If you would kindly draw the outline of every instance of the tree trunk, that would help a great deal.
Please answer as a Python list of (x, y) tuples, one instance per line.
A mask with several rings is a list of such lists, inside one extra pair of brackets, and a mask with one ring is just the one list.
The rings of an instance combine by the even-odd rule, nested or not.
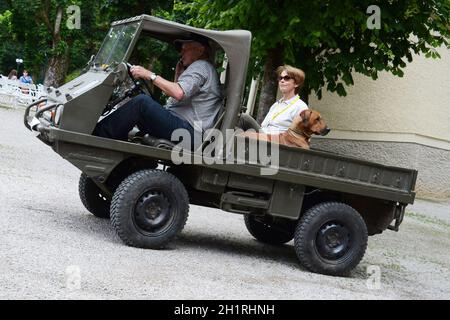
[(259, 99), (257, 116), (256, 120), (260, 123), (263, 121), (271, 106), (275, 102), (277, 90), (278, 83), (277, 82), (277, 76), (275, 72), (277, 67), (283, 64), (283, 48), (281, 44), (275, 48), (269, 50), (264, 69), (264, 73), (263, 82)]
[(44, 84), (45, 86), (49, 86), (58, 87), (64, 83), (64, 80), (68, 70), (69, 62), (69, 58), (68, 54), (60, 56), (55, 56), (50, 59), (45, 75)]
[(307, 48), (298, 48), (297, 54), (298, 60), (303, 62), (303, 65), (299, 67), (305, 72), (306, 77), (302, 87), (299, 93), (301, 100), (309, 106), (309, 97), (310, 91), (309, 82), (310, 70), (312, 70), (312, 65), (315, 60), (315, 55), (319, 54), (321, 50), (316, 48), (317, 52), (313, 52), (313, 49)]
[[(66, 75), (68, 70), (69, 64), (69, 52), (67, 48), (64, 53), (56, 55), (50, 58), (45, 74), (44, 83), (45, 86), (49, 86), (58, 87), (63, 84)], [(63, 12), (63, 8), (58, 6), (56, 15), (53, 30), (49, 20), (48, 12), (43, 12), (42, 16), (48, 28), (52, 32), (53, 44), (52, 42), (53, 50), (57, 48), (61, 41), (61, 27)]]
[(303, 86), (300, 91), (300, 97), (302, 101), (309, 105), (309, 89), (306, 80)]

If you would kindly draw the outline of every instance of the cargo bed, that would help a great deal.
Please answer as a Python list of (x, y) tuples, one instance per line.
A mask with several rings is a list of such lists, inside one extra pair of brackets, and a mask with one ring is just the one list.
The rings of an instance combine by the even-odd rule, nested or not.
[[(413, 203), (415, 195), (414, 190), (418, 172), (415, 170), (383, 165), (376, 163), (316, 150), (310, 150), (288, 147), (281, 145), (279, 149), (279, 167), (271, 167), (279, 171), (273, 175), (261, 176), (261, 168), (269, 168), (265, 166), (261, 166), (258, 162), (248, 162), (248, 147), (242, 157), (236, 157), (225, 159), (223, 164), (218, 163), (208, 164), (201, 162), (199, 155), (193, 155), (191, 163), (211, 169), (282, 181), (342, 192), (355, 194), (407, 204)], [(78, 167), (84, 172), (89, 171), (96, 167), (97, 174), (108, 174), (117, 163), (111, 162), (111, 153), (106, 150), (114, 151), (118, 154), (117, 161), (122, 161), (124, 157), (141, 156), (156, 159), (171, 161), (171, 151), (133, 143), (102, 138), (94, 136), (67, 131), (55, 128), (49, 128), (49, 135), (51, 139), (56, 141), (55, 151)], [(76, 145), (94, 147), (96, 156), (86, 155), (85, 149), (78, 154)], [(99, 148), (105, 150), (105, 155), (109, 160), (103, 158)], [(96, 159), (97, 165), (92, 166)]]

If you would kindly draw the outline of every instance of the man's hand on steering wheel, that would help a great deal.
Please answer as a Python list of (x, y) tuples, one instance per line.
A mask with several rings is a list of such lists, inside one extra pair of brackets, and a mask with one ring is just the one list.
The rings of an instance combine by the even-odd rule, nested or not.
[(151, 71), (144, 68), (145, 67), (133, 65), (130, 70), (134, 78), (139, 79), (151, 80), (150, 79), (150, 77), (152, 73)]
[(128, 67), (129, 74), (135, 84), (135, 85), (139, 85), (142, 91), (146, 94), (152, 97), (151, 91), (146, 81), (144, 80), (149, 80), (152, 73), (148, 70), (141, 66), (136, 66), (128, 64), (127, 63)]

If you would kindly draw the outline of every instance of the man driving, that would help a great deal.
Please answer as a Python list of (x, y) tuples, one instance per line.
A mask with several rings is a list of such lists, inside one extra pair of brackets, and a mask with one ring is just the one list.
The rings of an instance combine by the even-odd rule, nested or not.
[(93, 135), (114, 139), (127, 140), (128, 132), (136, 125), (140, 131), (155, 137), (170, 140), (173, 132), (177, 129), (186, 129), (190, 134), (193, 147), (197, 147), (201, 143), (201, 139), (195, 138), (194, 136), (200, 137), (205, 130), (212, 127), (215, 119), (220, 109), (222, 98), (220, 88), (219, 77), (213, 65), (208, 61), (210, 53), (210, 47), (207, 39), (201, 36), (195, 36), (190, 40), (175, 40), (176, 47), (180, 50), (181, 58), (176, 67), (174, 82), (167, 80), (151, 71), (140, 66), (131, 66), (131, 72), (134, 78), (139, 79), (150, 80), (170, 98), (164, 107), (147, 95), (141, 94), (132, 99), (110, 115), (99, 122), (94, 130)]

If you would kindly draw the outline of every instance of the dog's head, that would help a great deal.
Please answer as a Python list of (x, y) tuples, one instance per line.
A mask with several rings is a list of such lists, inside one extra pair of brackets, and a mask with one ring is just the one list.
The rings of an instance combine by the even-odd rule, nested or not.
[[(300, 112), (298, 121), (296, 126), (300, 125), (305, 133), (310, 134), (314, 134), (324, 136), (329, 133), (331, 129), (328, 127), (320, 113), (317, 110), (307, 109)], [(299, 127), (295, 129), (300, 129)], [(293, 124), (295, 124), (295, 120), (294, 122)]]

